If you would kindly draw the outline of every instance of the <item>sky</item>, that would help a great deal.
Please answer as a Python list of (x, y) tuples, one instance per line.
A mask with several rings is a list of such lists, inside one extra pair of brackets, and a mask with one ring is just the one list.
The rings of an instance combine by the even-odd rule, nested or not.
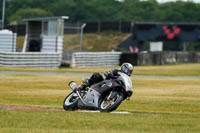
[[(175, 2), (177, 0), (156, 0), (161, 3), (166, 2)], [(179, 0), (182, 1), (192, 1), (196, 3), (200, 3), (200, 0)], [(118, 1), (125, 1), (123, 0), (115, 0)], [(144, 0), (144, 1), (145, 1), (146, 0)]]
[[(166, 2), (173, 2), (174, 1), (175, 2), (177, 0), (156, 0), (161, 3)], [(192, 1), (196, 3), (199, 3), (200, 1), (200, 0), (180, 0), (183, 1)]]

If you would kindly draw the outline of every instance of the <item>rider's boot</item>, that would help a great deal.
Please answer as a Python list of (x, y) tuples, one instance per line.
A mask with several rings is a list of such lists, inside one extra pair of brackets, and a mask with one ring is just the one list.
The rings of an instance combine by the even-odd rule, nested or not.
[(89, 79), (87, 78), (83, 78), (82, 80), (82, 84), (86, 86), (90, 85), (89, 84)]

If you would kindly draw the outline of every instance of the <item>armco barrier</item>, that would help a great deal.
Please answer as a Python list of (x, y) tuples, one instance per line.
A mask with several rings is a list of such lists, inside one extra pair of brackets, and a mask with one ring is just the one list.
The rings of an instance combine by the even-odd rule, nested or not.
[(121, 56), (120, 60), (120, 64), (123, 64), (124, 62), (128, 62), (134, 65), (160, 65), (176, 63), (200, 63), (200, 52), (176, 52), (167, 51), (163, 52), (154, 52), (136, 53), (138, 54), (132, 53), (122, 53)]
[(150, 52), (146, 53), (139, 53), (138, 56), (138, 60), (137, 58), (138, 65), (148, 65), (146, 64), (155, 65), (161, 65), (175, 63), (200, 63), (200, 53), (198, 52)]
[(57, 53), (50, 53), (32, 52), (28, 52), (24, 53), (18, 52), (0, 52), (0, 66), (13, 67), (31, 67), (48, 68), (58, 68), (60, 66), (61, 62), (61, 54)]
[(121, 52), (75, 52), (77, 53), (73, 53), (72, 58), (72, 67), (74, 68), (91, 67), (112, 67), (119, 66), (120, 62), (120, 58)]
[(122, 53), (120, 59), (120, 65), (121, 65), (126, 62), (128, 62), (135, 66), (139, 65), (138, 64), (137, 60), (138, 62), (138, 54), (136, 53)]

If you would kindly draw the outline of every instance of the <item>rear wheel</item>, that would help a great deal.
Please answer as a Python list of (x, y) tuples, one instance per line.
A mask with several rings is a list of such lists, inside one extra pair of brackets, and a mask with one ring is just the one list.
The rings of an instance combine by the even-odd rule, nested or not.
[(77, 94), (75, 92), (71, 92), (65, 99), (63, 103), (63, 106), (64, 110), (75, 110), (79, 108), (77, 107), (79, 98)]
[(118, 92), (117, 92), (115, 96), (111, 99), (107, 98), (109, 97), (109, 95), (103, 98), (100, 103), (99, 110), (102, 112), (110, 112), (116, 109), (118, 109), (116, 108), (120, 105), (124, 98), (122, 97), (124, 97), (122, 93)]

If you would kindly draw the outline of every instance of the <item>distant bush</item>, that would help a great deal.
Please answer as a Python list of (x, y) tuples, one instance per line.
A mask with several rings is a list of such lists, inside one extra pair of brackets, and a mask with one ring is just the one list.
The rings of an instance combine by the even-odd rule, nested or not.
[(23, 19), (26, 18), (30, 18), (41, 17), (52, 16), (52, 13), (49, 12), (39, 8), (26, 8), (24, 9), (20, 9), (13, 15), (9, 17), (9, 21), (12, 23), (16, 23), (18, 24), (23, 23)]

